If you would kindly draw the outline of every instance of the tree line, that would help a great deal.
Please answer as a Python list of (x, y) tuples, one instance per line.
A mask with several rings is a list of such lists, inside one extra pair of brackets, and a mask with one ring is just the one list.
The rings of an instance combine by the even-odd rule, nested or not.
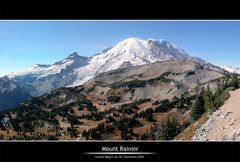
[(232, 74), (234, 75), (226, 75), (228, 76), (218, 83), (217, 88), (215, 94), (211, 89), (209, 83), (207, 87), (208, 88), (205, 88), (201, 87), (199, 81), (197, 84), (197, 88), (196, 88), (198, 93), (196, 97), (195, 101), (190, 114), (192, 120), (194, 121), (198, 119), (198, 118), (202, 116), (202, 114), (208, 111), (213, 111), (217, 108), (223, 105), (226, 100), (230, 97), (229, 92), (229, 90), (238, 89), (239, 87), (239, 79), (237, 74)]

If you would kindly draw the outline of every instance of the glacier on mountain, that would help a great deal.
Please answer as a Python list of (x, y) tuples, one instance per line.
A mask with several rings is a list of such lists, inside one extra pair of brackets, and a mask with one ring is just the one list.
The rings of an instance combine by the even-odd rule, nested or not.
[(114, 46), (106, 49), (101, 53), (96, 54), (91, 57), (80, 56), (76, 53), (71, 54), (69, 57), (52, 65), (35, 65), (26, 69), (21, 70), (7, 75), (10, 79), (12, 79), (29, 91), (32, 96), (37, 96), (55, 89), (61, 87), (68, 87), (80, 85), (86, 82), (90, 79), (99, 74), (107, 71), (133, 66), (143, 65), (153, 63), (158, 61), (175, 60), (191, 60), (203, 64), (207, 62), (199, 58), (190, 56), (182, 49), (171, 43), (167, 41), (162, 39), (158, 40), (152, 39), (147, 39), (147, 40), (136, 38), (129, 38), (120, 42)]
[(219, 65), (220, 67), (229, 72), (234, 73), (240, 74), (240, 68), (230, 66), (224, 65)]

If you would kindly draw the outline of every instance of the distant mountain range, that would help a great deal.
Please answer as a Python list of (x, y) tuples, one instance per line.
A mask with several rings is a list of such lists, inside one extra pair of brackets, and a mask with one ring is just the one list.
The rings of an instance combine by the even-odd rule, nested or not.
[(55, 63), (52, 65), (42, 65), (38, 64), (28, 68), (7, 75), (8, 78), (13, 80), (25, 89), (33, 96), (38, 96), (51, 91), (60, 87), (63, 87), (68, 86), (72, 84), (76, 81), (78, 73), (75, 73), (75, 70), (83, 66), (87, 66), (89, 58), (87, 57), (80, 56), (76, 53), (72, 53), (74, 54), (70, 54), (70, 56), (63, 60)]
[(159, 61), (174, 60), (190, 60), (198, 62), (202, 64), (206, 62), (199, 58), (190, 56), (183, 50), (177, 47), (169, 42), (165, 40), (152, 40), (154, 39), (144, 40), (136, 38), (130, 38), (123, 41), (112, 47), (105, 49), (102, 53), (96, 54), (91, 57), (84, 57), (80, 56), (76, 53), (71, 54), (69, 57), (52, 65), (35, 65), (29, 68), (16, 72), (7, 75), (7, 77), (14, 80), (18, 83), (22, 83), (28, 87), (32, 87), (32, 90), (30, 90), (30, 95), (37, 96), (57, 88), (65, 86), (74, 86), (82, 84), (93, 77), (103, 72), (126, 67), (142, 65), (152, 63)]
[(63, 87), (38, 97), (32, 98), (18, 106), (16, 109), (11, 110), (1, 115), (8, 119), (11, 126), (6, 127), (11, 134), (6, 134), (7, 130), (0, 130), (4, 135), (4, 139), (15, 139), (46, 140), (50, 139), (65, 140), (143, 140), (149, 139), (152, 140), (157, 139), (154, 134), (160, 134), (154, 128), (169, 117), (173, 117), (178, 120), (177, 129), (181, 130), (184, 129), (189, 120), (191, 107), (195, 96), (198, 92), (196, 88), (199, 82), (203, 86), (207, 87), (208, 85), (213, 89), (217, 89), (217, 86), (225, 76), (224, 72), (221, 73), (193, 61), (187, 60), (168, 60), (155, 63), (107, 71), (100, 74), (89, 80), (82, 85), (73, 87)]
[(224, 65), (226, 66), (221, 66), (220, 64), (220, 67), (229, 72), (234, 73), (240, 74), (240, 68), (229, 66)]
[[(96, 76), (104, 72), (119, 69), (126, 68), (154, 63), (159, 61), (182, 60), (194, 61), (207, 68), (221, 73), (226, 71), (221, 68), (199, 58), (190, 56), (186, 51), (165, 40), (157, 40), (151, 39), (145, 40), (137, 38), (131, 38), (124, 40), (112, 47), (106, 49), (102, 52), (89, 57), (80, 56), (76, 53), (72, 54), (64, 60), (57, 62), (52, 65), (42, 65), (38, 64), (28, 68), (10, 74), (4, 77), (6, 81), (13, 82), (20, 88), (29, 95), (23, 95), (17, 91), (8, 91), (16, 96), (22, 95), (13, 106), (19, 103), (30, 96), (36, 97), (44, 94), (61, 87), (72, 87), (84, 84), (86, 82)], [(2, 84), (0, 87), (0, 92), (4, 89), (8, 89), (11, 88)], [(5, 104), (4, 105), (0, 103), (0, 108), (4, 109), (11, 108)], [(5, 94), (0, 93), (0, 98)], [(10, 96), (9, 103), (12, 100)]]
[(14, 81), (6, 77), (2, 77), (1, 79), (0, 77), (0, 110), (2, 110), (8, 108), (13, 108), (17, 105), (22, 101), (26, 99), (31, 97), (29, 93), (27, 92)]

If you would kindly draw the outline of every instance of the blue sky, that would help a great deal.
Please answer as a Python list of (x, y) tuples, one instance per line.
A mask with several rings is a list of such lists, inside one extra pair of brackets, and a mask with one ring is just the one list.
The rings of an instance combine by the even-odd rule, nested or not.
[(114, 45), (123, 40), (130, 37), (136, 37), (144, 39), (152, 38), (153, 39), (165, 39), (180, 47), (190, 54), (190, 55), (199, 57), (215, 64), (231, 65), (240, 67), (240, 21), (0, 21), (0, 77), (11, 72), (31, 66), (35, 64), (50, 64), (63, 59), (75, 51), (81, 55), (88, 56), (101, 52), (104, 49)]

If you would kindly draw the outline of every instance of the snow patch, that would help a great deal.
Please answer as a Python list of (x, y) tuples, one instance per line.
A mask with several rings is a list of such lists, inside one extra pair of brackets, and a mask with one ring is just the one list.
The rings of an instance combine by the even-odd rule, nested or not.
[(219, 65), (220, 67), (229, 72), (234, 73), (240, 74), (240, 68), (236, 67), (234, 67), (226, 65)]

